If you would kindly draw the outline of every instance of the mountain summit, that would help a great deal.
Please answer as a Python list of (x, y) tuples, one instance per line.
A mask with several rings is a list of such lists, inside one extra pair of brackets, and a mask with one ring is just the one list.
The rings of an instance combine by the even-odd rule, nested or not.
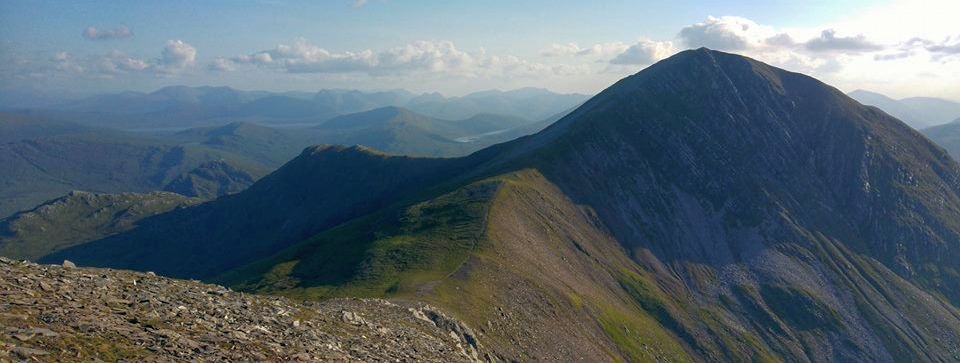
[(159, 217), (142, 228), (58, 252), (46, 260), (163, 271), (214, 280), (242, 289), (312, 298), (343, 296), (386, 296), (423, 300), (447, 309), (479, 330), (479, 338), (501, 358), (518, 360), (559, 359), (658, 361), (946, 361), (958, 358), (960, 332), (960, 167), (941, 149), (898, 120), (808, 76), (778, 69), (745, 57), (703, 49), (684, 51), (618, 82), (542, 132), (456, 159), (415, 159), (386, 156), (359, 149), (311, 149), (242, 193)]

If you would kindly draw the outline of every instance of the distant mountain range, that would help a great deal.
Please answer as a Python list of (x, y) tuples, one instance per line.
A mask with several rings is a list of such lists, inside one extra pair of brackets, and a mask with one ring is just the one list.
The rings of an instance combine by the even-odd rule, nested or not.
[(960, 117), (960, 102), (930, 97), (913, 97), (896, 100), (878, 93), (862, 90), (856, 90), (849, 93), (849, 96), (866, 105), (875, 106), (895, 117), (905, 122), (912, 127), (918, 130), (947, 123)]
[(402, 107), (437, 119), (460, 120), (483, 114), (492, 114), (535, 121), (539, 121), (571, 108), (586, 100), (589, 96), (577, 94), (558, 94), (543, 89), (527, 88), (509, 91), (483, 91), (460, 97), (445, 97), (437, 93), (417, 95), (406, 91), (363, 92), (354, 90), (322, 90), (315, 93), (294, 92), (276, 93), (261, 91), (243, 91), (225, 87), (198, 87), (172, 86), (151, 93), (129, 92), (99, 95), (82, 99), (35, 105), (23, 102), (21, 98), (10, 97), (11, 102), (0, 107), (7, 110), (51, 119), (101, 127), (130, 130), (169, 129), (219, 125), (239, 121), (267, 124), (316, 124), (336, 116), (388, 107)]
[(922, 133), (936, 143), (947, 150), (955, 160), (960, 160), (960, 118), (946, 124), (927, 128), (921, 130)]
[[(442, 307), (474, 328), (490, 354), (500, 360), (723, 361), (955, 361), (960, 336), (960, 166), (948, 154), (901, 121), (812, 78), (773, 67), (748, 58), (701, 48), (679, 53), (623, 79), (537, 133), (456, 158), (424, 158), (390, 155), (366, 147), (312, 146), (242, 192), (140, 219), (133, 228), (65, 248), (53, 247), (39, 261), (147, 270), (170, 276), (216, 281), (242, 290), (312, 299), (335, 297), (385, 297), (424, 301)], [(327, 132), (357, 128), (429, 130), (407, 140), (444, 137), (447, 126), (394, 107), (330, 121)]]
[(399, 155), (446, 157), (462, 156), (491, 145), (537, 132), (557, 119), (558, 115), (536, 122), (516, 117), (487, 114), (478, 114), (464, 120), (444, 120), (426, 116), (403, 108), (389, 106), (319, 121), (316, 126), (275, 128), (244, 122), (235, 122), (222, 126), (194, 128), (172, 133), (134, 133), (87, 126), (65, 121), (52, 121), (41, 116), (17, 114), (0, 114), (0, 159), (6, 166), (0, 173), (0, 182), (7, 186), (0, 190), (0, 217), (31, 208), (44, 201), (59, 197), (72, 190), (83, 190), (101, 193), (171, 191), (188, 196), (209, 198), (241, 191), (261, 177), (296, 156), (308, 145), (323, 144), (363, 145)]
[[(14, 131), (3, 134), (0, 146), (0, 186), (0, 217), (22, 210), (30, 209), (45, 201), (59, 197), (73, 190), (83, 190), (95, 192), (145, 192), (161, 190), (170, 190), (189, 196), (212, 198), (229, 191), (238, 191), (250, 185), (255, 180), (273, 170), (271, 166), (230, 150), (221, 150), (200, 145), (180, 144), (130, 133), (0, 113), (0, 129)], [(214, 170), (227, 164), (238, 173), (233, 180), (211, 179), (210, 183), (222, 186), (208, 192), (181, 183), (176, 189), (171, 183), (185, 175), (212, 175), (206, 169)]]

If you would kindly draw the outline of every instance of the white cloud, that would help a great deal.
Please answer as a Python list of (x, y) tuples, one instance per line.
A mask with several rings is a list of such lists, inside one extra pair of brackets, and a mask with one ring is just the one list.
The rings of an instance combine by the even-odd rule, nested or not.
[(868, 41), (864, 35), (860, 34), (854, 36), (844, 37), (836, 35), (836, 31), (832, 29), (822, 30), (820, 37), (808, 40), (804, 45), (808, 50), (816, 52), (828, 52), (857, 53), (883, 50), (881, 45)]
[(125, 25), (120, 25), (111, 30), (99, 30), (93, 26), (88, 27), (83, 30), (82, 35), (85, 39), (92, 40), (103, 40), (120, 39), (132, 37), (133, 33)]
[(676, 50), (672, 42), (666, 41), (661, 42), (649, 40), (642, 40), (631, 46), (609, 61), (610, 63), (624, 65), (648, 65), (674, 54)]
[(598, 43), (588, 47), (582, 48), (576, 43), (572, 42), (565, 44), (553, 44), (545, 50), (541, 51), (541, 55), (547, 57), (580, 56), (590, 56), (606, 58), (617, 55), (627, 50), (629, 46), (621, 42)]
[(208, 65), (208, 69), (212, 71), (228, 72), (236, 70), (234, 63), (228, 59), (223, 57), (217, 57)]
[[(373, 76), (381, 76), (416, 73), (433, 73), (467, 77), (489, 77), (507, 74), (518, 75), (526, 75), (549, 72), (553, 73), (571, 70), (567, 67), (554, 67), (532, 62), (510, 55), (491, 55), (482, 50), (471, 52), (459, 49), (451, 41), (418, 41), (402, 46), (380, 51), (375, 51), (370, 49), (355, 51), (332, 51), (310, 43), (303, 38), (295, 40), (292, 44), (281, 44), (272, 49), (215, 61), (221, 63), (228, 61), (234, 65), (248, 64), (277, 69), (290, 73), (315, 73), (332, 74), (361, 73)], [(229, 68), (222, 64), (217, 64), (210, 67), (222, 70)]]
[(30, 67), (30, 73), (37, 75), (81, 77), (104, 78), (113, 78), (120, 75), (133, 74), (169, 76), (182, 72), (195, 63), (196, 59), (196, 49), (183, 41), (175, 40), (169, 40), (162, 51), (159, 58), (147, 59), (128, 54), (118, 50), (113, 50), (105, 54), (91, 54), (83, 56), (76, 56), (64, 50), (53, 54), (44, 62), (38, 62)]
[(164, 74), (172, 74), (177, 73), (195, 64), (196, 60), (197, 50), (191, 45), (181, 40), (168, 40), (155, 67), (158, 72)]
[(146, 60), (130, 56), (118, 50), (114, 50), (107, 55), (99, 59), (97, 63), (97, 69), (106, 75), (111, 75), (132, 72), (138, 72), (148, 70), (151, 66)]
[(751, 49), (762, 46), (765, 40), (777, 36), (771, 27), (762, 26), (747, 18), (732, 16), (715, 17), (709, 16), (705, 21), (685, 27), (679, 32), (678, 38), (690, 48), (705, 47), (720, 50), (729, 50), (734, 51)]

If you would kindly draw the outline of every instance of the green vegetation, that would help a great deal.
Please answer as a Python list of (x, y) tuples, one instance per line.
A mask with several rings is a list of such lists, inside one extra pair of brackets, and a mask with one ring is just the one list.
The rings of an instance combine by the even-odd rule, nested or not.
[(59, 250), (126, 231), (135, 227), (140, 220), (178, 208), (198, 204), (200, 200), (166, 192), (106, 194), (98, 194), (82, 192), (71, 192), (70, 194), (44, 204), (30, 211), (20, 212), (0, 221), (0, 255), (11, 258), (32, 260)]
[(441, 280), (457, 269), (479, 245), (489, 201), (498, 186), (496, 181), (479, 182), (429, 201), (416, 204), (397, 214), (383, 213), (343, 225), (309, 239), (253, 266), (226, 275), (216, 279), (249, 290), (301, 295), (314, 298), (341, 296), (377, 296), (410, 294), (423, 284)]
[(653, 319), (642, 313), (635, 311), (622, 311), (609, 306), (600, 307), (598, 321), (603, 330), (612, 341), (621, 351), (630, 362), (659, 362), (663, 361), (680, 362), (692, 362), (693, 360), (678, 342), (677, 338), (671, 335)]

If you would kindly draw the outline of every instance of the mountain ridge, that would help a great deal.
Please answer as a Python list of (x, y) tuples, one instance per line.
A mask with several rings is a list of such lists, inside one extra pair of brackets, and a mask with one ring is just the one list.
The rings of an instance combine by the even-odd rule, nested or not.
[[(486, 345), (508, 360), (554, 359), (720, 361), (946, 361), (958, 357), (960, 344), (960, 167), (948, 154), (902, 122), (874, 108), (864, 106), (820, 81), (740, 56), (702, 48), (679, 53), (619, 81), (539, 133), (453, 159), (396, 158), (357, 148), (310, 147), (300, 157), (245, 191), (200, 207), (224, 210), (273, 211), (256, 243), (231, 235), (191, 237), (207, 241), (202, 246), (176, 236), (160, 236), (160, 229), (231, 228), (195, 218), (196, 206), (149, 229), (128, 232), (45, 256), (44, 262), (69, 258), (83, 264), (158, 270), (178, 276), (219, 279), (248, 290), (308, 298), (348, 296), (392, 296), (424, 300), (446, 308), (481, 331)], [(257, 250), (209, 260), (187, 260), (199, 252)], [(346, 188), (348, 178), (379, 176), (383, 184)], [(325, 220), (329, 209), (352, 204), (347, 215)], [(310, 199), (339, 198), (318, 210)], [(247, 224), (260, 218), (227, 216), (223, 219)]]

